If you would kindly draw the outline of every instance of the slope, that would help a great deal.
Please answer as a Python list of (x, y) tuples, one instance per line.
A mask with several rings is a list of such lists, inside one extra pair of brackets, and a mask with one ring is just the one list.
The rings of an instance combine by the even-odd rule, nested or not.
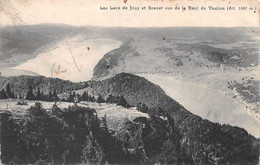
[(170, 115), (174, 121), (174, 128), (180, 133), (181, 137), (180, 143), (185, 149), (188, 155), (200, 159), (203, 157), (203, 153), (207, 153), (210, 148), (216, 151), (220, 155), (214, 157), (217, 159), (223, 159), (228, 162), (236, 162), (254, 159), (254, 160), (258, 159), (259, 152), (258, 147), (259, 145), (257, 139), (250, 135), (243, 129), (224, 124), (222, 125), (205, 120), (198, 116), (194, 115), (185, 109), (179, 104), (164, 93), (164, 92), (160, 87), (155, 85), (141, 77), (125, 73), (121, 73), (113, 77), (99, 82), (95, 82), (90, 85), (96, 93), (104, 97), (109, 94), (116, 95), (123, 95), (130, 105), (136, 106), (140, 103), (145, 103), (150, 110), (150, 114), (164, 115), (165, 116)]

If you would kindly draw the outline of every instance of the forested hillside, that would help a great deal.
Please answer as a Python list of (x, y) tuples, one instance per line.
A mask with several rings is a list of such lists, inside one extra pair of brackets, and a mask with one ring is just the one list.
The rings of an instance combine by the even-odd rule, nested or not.
[(96, 93), (101, 95), (104, 97), (109, 94), (116, 95), (123, 95), (128, 103), (133, 106), (144, 104), (149, 108), (146, 111), (150, 114), (162, 115), (163, 116), (170, 115), (174, 122), (174, 127), (180, 134), (180, 145), (184, 148), (186, 153), (195, 161), (202, 161), (206, 160), (227, 162), (232, 163), (239, 163), (244, 164), (253, 160), (257, 160), (259, 155), (259, 147), (258, 140), (249, 134), (248, 134), (246, 130), (228, 125), (221, 125), (217, 123), (213, 123), (207, 120), (203, 120), (202, 118), (191, 113), (165, 94), (161, 88), (138, 76), (126, 73), (122, 73), (113, 77), (90, 85)]
[(6, 89), (8, 84), (9, 84), (11, 88), (14, 93), (14, 95), (26, 94), (29, 89), (30, 85), (31, 87), (35, 96), (39, 87), (44, 94), (48, 94), (50, 91), (54, 91), (54, 89), (56, 90), (57, 94), (64, 92), (68, 92), (74, 90), (81, 89), (86, 87), (89, 85), (85, 82), (86, 83), (74, 83), (70, 81), (58, 79), (59, 78), (49, 78), (42, 76), (23, 76), (5, 77), (1, 77), (0, 75), (0, 88), (5, 89)]
[[(59, 163), (66, 164), (76, 163), (99, 164), (107, 163), (110, 164), (120, 164), (124, 163), (133, 164), (222, 164), (257, 164), (259, 157), (259, 141), (245, 130), (241, 128), (211, 122), (191, 113), (177, 102), (169, 97), (165, 93), (159, 86), (155, 85), (144, 78), (128, 73), (121, 73), (113, 77), (102, 81), (92, 81), (81, 83), (74, 83), (50, 78), (25, 76), (19, 77), (13, 77), (9, 79), (10, 88), (16, 91), (27, 89), (26, 85), (32, 85), (35, 90), (38, 86), (46, 88), (50, 87), (57, 88), (57, 93), (66, 92), (73, 96), (79, 98), (64, 100), (70, 102), (75, 102), (74, 106), (70, 106), (66, 108), (59, 108), (55, 103), (51, 109), (46, 110), (38, 102), (26, 111), (25, 115), (19, 116), (5, 112), (1, 114), (1, 125), (2, 161), (5, 163), (32, 163), (45, 164), (50, 163), (55, 164)], [(95, 109), (89, 108), (90, 102), (95, 102), (98, 104), (115, 104), (126, 107), (124, 108), (135, 107), (140, 111), (149, 115), (149, 117), (139, 117), (131, 121), (121, 123), (120, 129), (112, 130), (108, 129), (105, 116), (99, 120)], [(71, 94), (71, 90), (78, 89), (82, 89), (87, 87), (92, 89), (94, 95), (99, 97), (90, 96), (86, 91), (80, 97), (75, 94)], [(80, 100), (85, 101), (84, 107), (80, 107)], [(8, 79), (2, 78), (2, 84)], [(117, 120), (115, 117), (108, 120)], [(21, 82), (16, 85), (17, 80)], [(60, 83), (62, 87), (58, 88)]]

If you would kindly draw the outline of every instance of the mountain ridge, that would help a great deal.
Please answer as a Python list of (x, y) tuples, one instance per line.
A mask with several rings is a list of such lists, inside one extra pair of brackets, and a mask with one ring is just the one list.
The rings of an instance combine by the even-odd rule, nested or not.
[[(203, 120), (202, 118), (191, 113), (184, 108), (178, 103), (165, 94), (163, 90), (159, 90), (154, 87), (147, 91), (148, 87), (142, 90), (140, 84), (152, 84), (143, 78), (127, 73), (120, 73), (113, 77), (90, 85), (97, 93), (104, 97), (109, 94), (118, 95), (124, 94), (126, 101), (131, 105), (136, 106), (140, 103), (146, 104), (150, 110), (149, 114), (153, 114), (155, 109), (157, 115), (161, 115), (165, 116), (170, 115), (174, 121), (174, 128), (179, 131), (182, 137), (181, 140), (184, 147), (188, 153), (188, 155), (196, 157), (197, 151), (207, 152), (207, 146), (213, 145), (216, 150), (225, 148), (227, 156), (226, 159), (238, 159), (233, 161), (237, 162), (245, 160), (250, 160), (251, 158), (258, 159), (259, 153), (258, 147), (259, 145), (255, 137), (249, 134), (243, 129), (237, 127), (233, 127), (225, 124), (221, 125), (220, 124), (211, 122), (207, 120)], [(227, 151), (232, 148), (237, 148), (240, 152), (231, 154)], [(248, 153), (243, 153), (242, 144), (248, 147)], [(138, 77), (140, 81), (147, 81), (142, 83), (138, 82)], [(152, 92), (153, 95), (148, 96), (147, 93), (151, 94)], [(136, 85), (136, 88), (132, 87)], [(133, 94), (133, 97), (129, 94)], [(213, 142), (215, 144), (209, 144)]]
[[(184, 151), (186, 155), (194, 161), (192, 162), (203, 161), (224, 162), (234, 164), (242, 163), (240, 164), (250, 163), (258, 161), (259, 155), (259, 144), (258, 140), (243, 129), (225, 124), (222, 125), (205, 120), (200, 117), (193, 114), (187, 110), (177, 102), (166, 95), (164, 91), (159, 86), (155, 85), (144, 78), (128, 73), (120, 73), (113, 77), (100, 81), (91, 81), (83, 83), (88, 85), (88, 87), (93, 89), (95, 95), (99, 95), (104, 98), (110, 94), (114, 96), (123, 96), (131, 106), (138, 106), (138, 104), (145, 104), (148, 108), (147, 113), (151, 116), (164, 116), (172, 119), (172, 125), (171, 125), (179, 136), (178, 143)], [(40, 79), (40, 82), (46, 82), (48, 83), (55, 80), (58, 81), (55, 85), (62, 84), (68, 85), (56, 91), (62, 92), (64, 89), (83, 88), (80, 84), (58, 80), (50, 78), (45, 78), (48, 79), (44, 81)], [(37, 86), (37, 81), (32, 81), (37, 77), (25, 76), (24, 75), (23, 80), (29, 79), (26, 83), (34, 83), (35, 87)], [(18, 81), (14, 78), (11, 78), (12, 81)]]

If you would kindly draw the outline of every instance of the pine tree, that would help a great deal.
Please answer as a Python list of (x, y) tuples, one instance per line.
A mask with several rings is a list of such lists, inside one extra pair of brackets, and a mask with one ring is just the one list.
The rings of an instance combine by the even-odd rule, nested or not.
[(53, 101), (53, 96), (51, 91), (50, 89), (48, 96), (48, 101)]
[(78, 98), (75, 96), (77, 96), (75, 92), (75, 90), (72, 95), (72, 102), (78, 102)]
[(105, 114), (104, 117), (101, 118), (101, 126), (100, 127), (106, 130), (107, 131), (108, 131), (107, 122), (107, 118)]
[(6, 94), (8, 98), (14, 98), (14, 94), (11, 90), (10, 85), (8, 82), (6, 90)]
[(150, 111), (149, 110), (146, 104), (142, 103), (138, 103), (137, 108), (138, 111), (146, 113)]
[(92, 101), (95, 102), (96, 100), (94, 96), (92, 96)]
[(119, 96), (118, 98), (117, 96), (117, 105), (120, 105), (127, 108), (129, 107), (129, 105), (123, 96)]
[(22, 94), (21, 96), (21, 92), (19, 95), (19, 99), (23, 99)]
[(81, 97), (82, 101), (89, 101), (88, 95), (89, 94), (85, 91), (82, 95)]
[(38, 88), (36, 98), (36, 100), (41, 100), (42, 99), (39, 87)]
[(72, 97), (75, 98), (76, 96), (76, 94), (74, 90)]
[(77, 94), (78, 101), (79, 103), (82, 99), (83, 98), (79, 95), (81, 94)]
[(46, 101), (47, 101), (47, 97), (42, 91), (41, 93), (41, 100)]
[(30, 84), (29, 89), (26, 96), (26, 100), (35, 100), (35, 97), (32, 90), (32, 86)]
[(59, 96), (58, 98), (56, 90), (54, 87), (53, 95), (52, 96), (54, 101), (58, 101), (59, 100)]
[(4, 99), (8, 98), (4, 89), (3, 88), (0, 92), (0, 99)]
[(113, 103), (114, 97), (113, 95), (109, 94), (106, 100), (106, 103)]
[(74, 100), (73, 96), (70, 90), (69, 96), (67, 100), (69, 102), (73, 102)]
[(95, 102), (96, 100), (94, 96), (90, 96), (89, 94), (88, 99), (90, 102)]
[(97, 99), (97, 103), (104, 103), (106, 101), (99, 95)]

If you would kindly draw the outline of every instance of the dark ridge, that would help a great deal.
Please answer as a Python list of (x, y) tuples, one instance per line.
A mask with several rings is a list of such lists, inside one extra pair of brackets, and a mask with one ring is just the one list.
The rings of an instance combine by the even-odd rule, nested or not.
[(108, 75), (109, 75), (109, 71), (115, 67), (119, 65), (120, 60), (123, 60), (124, 56), (134, 51), (134, 48), (132, 48), (131, 43), (134, 41), (132, 40), (128, 40), (128, 41), (123, 43), (120, 47), (109, 52), (104, 55), (104, 56), (98, 63), (94, 68), (93, 75), (93, 79), (104, 77)]
[[(132, 106), (136, 106), (140, 103), (146, 104), (149, 109), (157, 110), (159, 109), (172, 117), (174, 121), (174, 126), (181, 136), (180, 144), (185, 148), (187, 154), (192, 157), (209, 159), (204, 157), (203, 154), (209, 152), (209, 149), (216, 150), (217, 156), (210, 158), (211, 159), (218, 159), (222, 158), (226, 163), (228, 162), (232, 164), (245, 164), (255, 162), (257, 162), (259, 158), (259, 143), (257, 139), (251, 135), (244, 129), (224, 124), (222, 125), (205, 120), (189, 112), (178, 103), (165, 94), (163, 90), (158, 86), (141, 77), (127, 73), (120, 73), (113, 77), (99, 82), (94, 82), (91, 86), (96, 93), (104, 97), (110, 94), (115, 96), (119, 95), (123, 95), (127, 102)], [(165, 113), (161, 113), (163, 116)]]
[[(130, 106), (143, 107), (150, 116), (151, 120), (147, 121), (142, 118), (137, 118), (134, 122), (126, 124), (123, 130), (116, 132), (114, 136), (118, 139), (124, 153), (131, 154), (125, 157), (131, 159), (127, 161), (139, 160), (136, 162), (131, 162), (135, 164), (164, 163), (176, 164), (180, 163), (195, 164), (258, 164), (259, 156), (259, 140), (251, 135), (244, 129), (224, 124), (222, 125), (205, 120), (191, 113), (177, 102), (166, 95), (164, 91), (158, 86), (141, 77), (127, 73), (121, 73), (102, 81), (90, 81), (83, 83), (75, 83), (58, 79), (48, 78), (41, 76), (36, 77), (30, 76), (23, 76), (4, 78), (3, 76), (0, 80), (1, 87), (9, 81), (11, 88), (16, 90), (13, 92), (21, 91), (28, 88), (27, 85), (32, 85), (34, 88), (39, 87), (43, 89), (56, 88), (57, 93), (67, 91), (84, 88), (88, 86), (92, 89), (95, 95), (105, 98), (110, 95), (117, 97), (123, 96), (126, 101)], [(20, 122), (15, 120), (4, 120), (1, 116), (1, 121), (10, 122), (11, 125), (14, 122)], [(145, 156), (139, 156), (147, 154), (150, 161), (146, 160)], [(19, 129), (16, 129), (15, 136), (19, 135)], [(127, 151), (130, 145), (133, 150)], [(164, 116), (163, 120), (157, 116)], [(12, 149), (6, 151), (13, 153)], [(112, 158), (111, 162), (117, 160)], [(5, 128), (2, 122), (1, 127)], [(10, 137), (5, 137), (6, 141)], [(19, 123), (17, 123), (16, 127), (18, 128)], [(14, 130), (10, 127), (9, 131)], [(1, 141), (3, 144), (3, 135)], [(12, 145), (14, 148), (18, 146)]]
[(36, 95), (38, 87), (40, 88), (43, 93), (47, 94), (55, 88), (57, 92), (57, 94), (71, 91), (84, 88), (88, 86), (87, 82), (82, 82), (76, 83), (66, 80), (64, 80), (56, 78), (50, 78), (42, 76), (28, 76), (24, 75), (22, 76), (4, 77), (0, 77), (0, 88), (6, 88), (6, 85), (9, 84), (13, 91), (15, 95), (26, 93), (29, 88), (29, 86), (32, 86), (33, 92)]

